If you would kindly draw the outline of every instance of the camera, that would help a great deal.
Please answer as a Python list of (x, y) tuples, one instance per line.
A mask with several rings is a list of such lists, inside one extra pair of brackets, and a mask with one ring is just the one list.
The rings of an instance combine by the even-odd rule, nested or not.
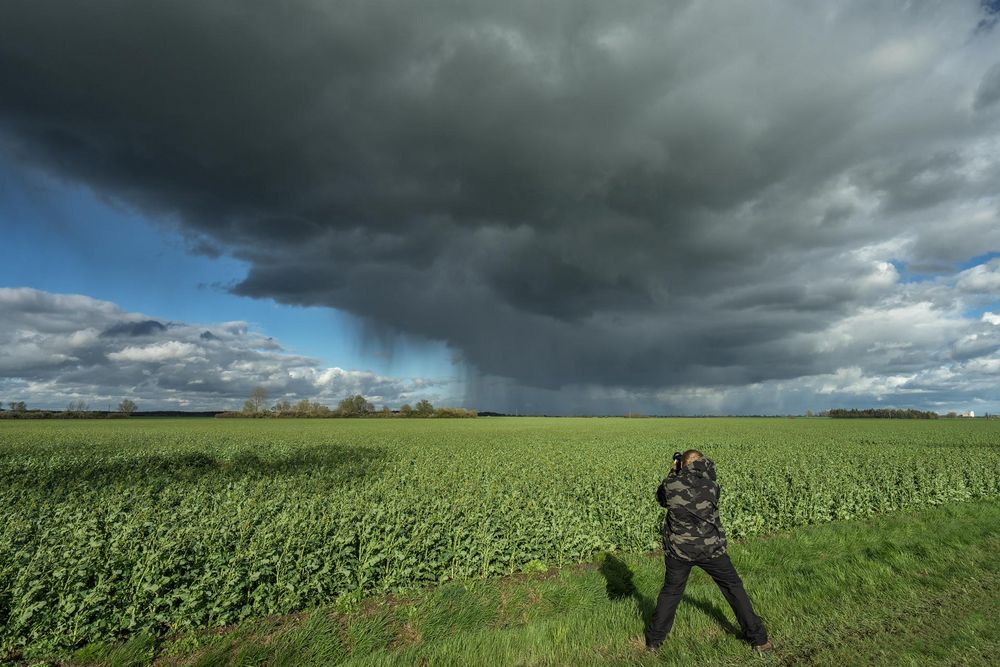
[(682, 452), (675, 452), (673, 455), (673, 464), (675, 468), (679, 471), (681, 467), (682, 463)]

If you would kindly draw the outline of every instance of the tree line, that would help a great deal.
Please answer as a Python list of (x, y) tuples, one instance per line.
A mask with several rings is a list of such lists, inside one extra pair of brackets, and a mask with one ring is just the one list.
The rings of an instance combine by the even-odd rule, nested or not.
[[(412, 405), (404, 403), (397, 412), (385, 407), (378, 409), (360, 393), (342, 399), (335, 408), (306, 399), (293, 403), (284, 398), (268, 406), (266, 389), (257, 386), (246, 401), (241, 411), (218, 412), (217, 417), (343, 418), (366, 417), (411, 418), (467, 418), (479, 416), (475, 410), (453, 407), (434, 407), (426, 398)], [(39, 419), (126, 418), (136, 413), (137, 405), (133, 400), (125, 398), (119, 403), (116, 411), (92, 410), (84, 400), (72, 400), (63, 411), (29, 409), (24, 401), (11, 401), (0, 404), (0, 419)]]
[(909, 409), (867, 408), (869, 409), (830, 409), (827, 415), (831, 418), (875, 418), (898, 419), (938, 419), (939, 415), (935, 412), (931, 411), (924, 411)]
[(393, 411), (387, 406), (378, 409), (361, 394), (355, 394), (342, 399), (335, 408), (305, 398), (293, 404), (284, 398), (269, 406), (267, 400), (267, 391), (262, 387), (256, 387), (245, 402), (241, 411), (230, 411), (219, 413), (216, 417), (227, 418), (239, 417), (262, 418), (379, 418), (469, 418), (479, 416), (475, 410), (453, 407), (435, 407), (426, 399), (419, 400), (415, 405), (403, 404), (398, 411)]
[(118, 405), (117, 411), (91, 410), (88, 404), (82, 400), (71, 401), (63, 411), (49, 410), (29, 410), (24, 401), (10, 401), (6, 403), (6, 410), (0, 403), (0, 419), (37, 419), (126, 418), (132, 415), (137, 409), (136, 403), (130, 399), (124, 399)]

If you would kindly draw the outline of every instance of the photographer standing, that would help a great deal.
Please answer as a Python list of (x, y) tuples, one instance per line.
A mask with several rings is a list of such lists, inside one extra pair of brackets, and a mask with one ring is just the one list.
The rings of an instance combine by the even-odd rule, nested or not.
[(725, 533), (720, 521), (718, 506), (720, 493), (713, 463), (696, 449), (674, 454), (674, 466), (657, 490), (657, 501), (668, 510), (663, 529), (663, 540), (666, 568), (665, 581), (658, 598), (655, 612), (645, 633), (646, 645), (649, 650), (656, 650), (662, 644), (670, 630), (692, 566), (697, 565), (711, 576), (732, 608), (744, 635), (758, 653), (765, 653), (773, 648), (761, 619), (756, 614), (741, 580), (728, 556)]

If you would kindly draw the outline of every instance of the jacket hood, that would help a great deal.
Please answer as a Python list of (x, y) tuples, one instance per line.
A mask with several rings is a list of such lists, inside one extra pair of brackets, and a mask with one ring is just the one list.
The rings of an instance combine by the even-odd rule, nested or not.
[(690, 475), (704, 477), (712, 481), (716, 481), (716, 473), (713, 461), (705, 456), (689, 464), (684, 470)]

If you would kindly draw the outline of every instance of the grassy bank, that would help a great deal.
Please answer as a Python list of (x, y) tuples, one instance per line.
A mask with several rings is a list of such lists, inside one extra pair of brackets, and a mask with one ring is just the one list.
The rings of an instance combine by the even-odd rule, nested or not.
[[(662, 561), (658, 556), (609, 554), (596, 563), (488, 581), (452, 582), (410, 597), (343, 601), (336, 607), (241, 624), (218, 632), (190, 633), (160, 641), (139, 636), (124, 646), (93, 645), (77, 652), (74, 663), (190, 665), (461, 665), (740, 664), (760, 661), (738, 637), (731, 613), (713, 583), (700, 570), (693, 573), (672, 634), (658, 656), (645, 653), (638, 638), (662, 580)], [(1000, 655), (1000, 597), (996, 593), (1000, 580), (1000, 502), (983, 500), (852, 522), (839, 522), (748, 539), (732, 546), (730, 551), (777, 646), (776, 653), (762, 661), (772, 664), (989, 665)]]

